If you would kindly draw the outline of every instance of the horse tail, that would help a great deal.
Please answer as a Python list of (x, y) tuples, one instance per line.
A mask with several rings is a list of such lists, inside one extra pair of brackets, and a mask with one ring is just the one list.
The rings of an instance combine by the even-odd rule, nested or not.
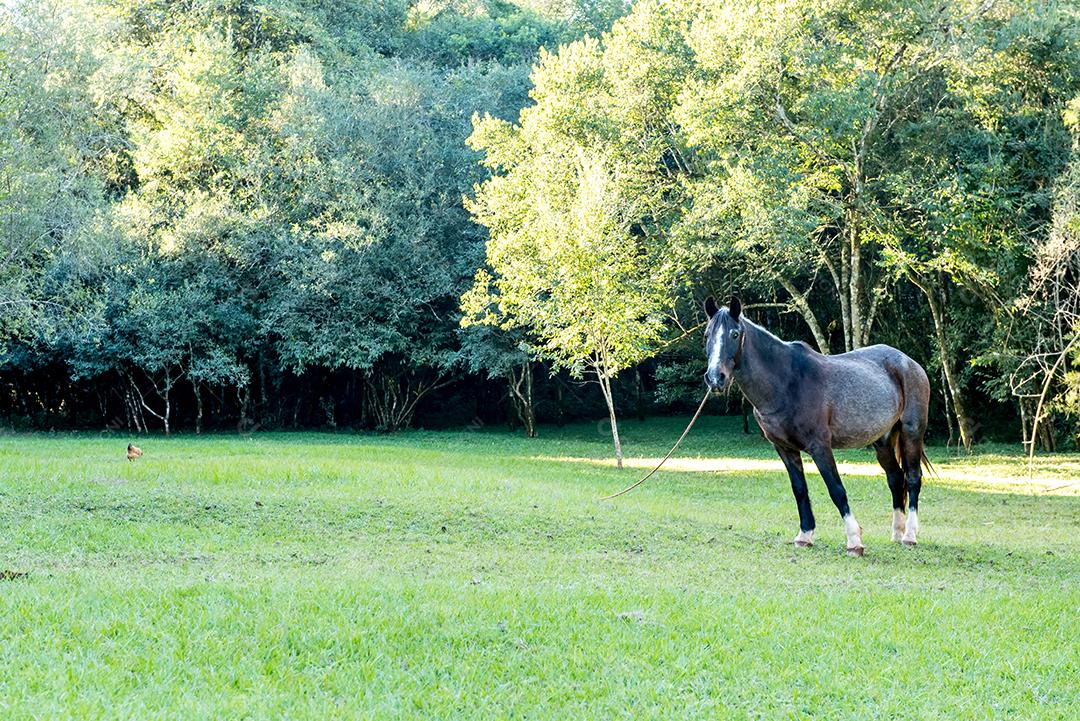
[(928, 473), (933, 475), (936, 479), (940, 479), (940, 477), (927, 455), (924, 448), (921, 452), (921, 458), (922, 464), (927, 472)]

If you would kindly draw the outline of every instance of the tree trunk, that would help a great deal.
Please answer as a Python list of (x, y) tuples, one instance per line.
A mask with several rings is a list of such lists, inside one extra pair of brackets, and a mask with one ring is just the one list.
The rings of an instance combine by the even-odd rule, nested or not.
[(850, 314), (851, 338), (848, 344), (852, 350), (862, 346), (863, 317), (862, 299), (861, 264), (861, 252), (859, 232), (857, 219), (853, 218), (850, 233), (850, 281), (849, 285), (850, 299)]
[(254, 424), (248, 413), (251, 394), (249, 386), (237, 386), (236, 390), (238, 401), (240, 405), (238, 427), (247, 432), (254, 428)]
[(943, 310), (936, 295), (937, 289), (928, 283), (924, 286), (917, 284), (923, 291), (928, 300), (934, 325), (936, 339), (939, 351), (939, 361), (942, 367), (947, 384), (947, 388), (957, 422), (960, 441), (966, 451), (970, 453), (973, 442), (973, 420), (967, 415), (966, 407), (949, 351), (943, 324)]
[(512, 405), (517, 417), (524, 426), (527, 437), (532, 438), (536, 437), (536, 426), (534, 402), (533, 395), (534, 379), (532, 363), (527, 360), (522, 363), (519, 374), (513, 368), (507, 372), (509, 392)]
[(870, 345), (870, 340), (871, 332), (881, 300), (886, 293), (879, 280), (879, 284), (875, 284), (869, 293), (869, 306), (865, 317), (860, 339), (860, 344), (863, 346)]
[(129, 432), (133, 425), (136, 433), (141, 432), (136, 407), (130, 385), (131, 381), (127, 375), (122, 375), (123, 380), (128, 382), (123, 387), (123, 400), (128, 420)]
[(430, 392), (447, 385), (450, 381), (439, 376), (429, 381), (415, 377), (409, 372), (395, 368), (387, 369), (372, 369), (365, 377), (366, 397), (370, 412), (380, 430), (392, 432), (408, 427), (419, 401)]
[[(513, 389), (515, 380), (514, 372), (511, 370), (507, 372), (507, 382), (508, 386), (507, 401), (505, 412), (505, 420), (508, 432), (513, 434), (516, 430), (521, 416), (518, 399), (516, 397)], [(479, 417), (478, 411), (474, 416)]]
[(163, 418), (164, 428), (166, 436), (170, 435), (171, 431), (170, 427), (171, 405), (170, 398), (171, 386), (171, 382), (167, 380), (166, 382), (164, 396), (165, 409)]
[(945, 375), (944, 368), (942, 368), (942, 385), (943, 391), (942, 395), (948, 432), (947, 444), (947, 448), (951, 448), (955, 440), (955, 436), (954, 425), (952, 421), (952, 414), (949, 399), (948, 384)]
[(1028, 430), (1027, 413), (1028, 399), (1021, 397), (1019, 401), (1020, 420), (1022, 435), (1022, 445), (1028, 455), (1031, 455), (1031, 449), (1029, 444), (1033, 443), (1033, 439), (1029, 439)]
[(525, 426), (527, 438), (535, 438), (537, 434), (534, 400), (534, 376), (532, 363), (527, 361), (524, 368), (525, 378), (525, 401), (524, 406), (525, 414), (522, 420)]
[(623, 457), (621, 445), (621, 441), (618, 429), (617, 420), (610, 387), (610, 383), (608, 380), (607, 385), (607, 392), (605, 397), (607, 401), (615, 454), (616, 464), (618, 469), (623, 469)]
[(778, 275), (777, 279), (783, 288), (787, 291), (809, 327), (820, 352), (825, 355), (829, 354), (829, 344), (816, 316), (803, 293), (798, 290), (790, 280)]
[(1057, 450), (1056, 437), (1050, 424), (1044, 422), (1039, 424), (1038, 429), (1038, 436), (1040, 445), (1045, 452), (1053, 452)]
[[(154, 410), (146, 401), (143, 393), (134, 380), (129, 378), (132, 387), (138, 396), (140, 406), (162, 421), (166, 435), (170, 435), (171, 431), (170, 425), (171, 409), (171, 390), (174, 384), (179, 380), (180, 376), (173, 378), (167, 371), (163, 381), (160, 386), (151, 373), (144, 372), (145, 376), (150, 380), (155, 392), (164, 402), (164, 412), (160, 413)], [(143, 429), (148, 430), (144, 416), (142, 420)]]
[(130, 384), (125, 390), (125, 404), (129, 418), (129, 427), (132, 422), (135, 428), (136, 433), (143, 433), (143, 425), (140, 421), (140, 411), (133, 395)]
[(267, 416), (269, 412), (268, 401), (268, 396), (266, 386), (267, 382), (266, 375), (266, 365), (263, 353), (260, 351), (257, 363), (258, 364), (259, 392), (260, 399), (258, 413), (258, 422), (267, 425)]
[(595, 369), (602, 392), (607, 405), (615, 453), (616, 465), (619, 470), (623, 468), (623, 458), (616, 414), (614, 406), (608, 365), (603, 359), (598, 359)]
[(850, 300), (850, 249), (848, 245), (841, 241), (841, 266), (840, 273), (841, 281), (840, 296), (845, 352), (852, 350), (852, 330)]
[(196, 434), (201, 434), (202, 430), (203, 410), (203, 403), (200, 386), (198, 382), (192, 381), (196, 404), (197, 412), (196, 416), (195, 429)]

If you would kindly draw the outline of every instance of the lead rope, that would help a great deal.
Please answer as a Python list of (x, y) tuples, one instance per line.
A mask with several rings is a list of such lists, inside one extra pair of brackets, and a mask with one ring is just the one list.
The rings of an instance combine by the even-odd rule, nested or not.
[(706, 393), (686, 428), (674, 445), (664, 458), (646, 475), (635, 483), (620, 491), (611, 495), (600, 498), (600, 502), (612, 499), (625, 494), (635, 489), (655, 474), (672, 455), (686, 436), (698, 418), (704, 407), (712, 391), (708, 389)]

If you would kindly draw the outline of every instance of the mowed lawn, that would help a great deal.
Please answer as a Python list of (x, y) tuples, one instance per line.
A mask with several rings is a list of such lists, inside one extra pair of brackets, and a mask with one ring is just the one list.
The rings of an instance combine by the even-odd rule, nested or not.
[[(704, 418), (679, 451), (679, 462), (634, 493), (609, 503), (596, 499), (634, 481), (641, 470), (607, 467), (611, 438), (593, 424), (543, 430), (533, 441), (495, 430), (377, 434), (261, 434), (134, 438), (146, 455), (133, 464), (123, 459), (127, 435), (0, 435), (0, 718), (577, 719), (1078, 719), (1080, 703), (1080, 455), (1042, 458), (1032, 480), (1017, 450), (997, 446), (968, 460), (930, 449), (942, 477), (923, 486), (920, 545), (912, 551), (889, 543), (890, 493), (866, 451), (842, 454), (852, 508), (865, 529), (866, 557), (846, 557), (842, 526), (818, 475), (809, 478), (819, 526), (815, 547), (796, 552), (797, 515), (786, 476), (761, 437), (741, 435), (738, 418)], [(627, 456), (656, 459), (677, 436), (685, 418), (624, 422)]]

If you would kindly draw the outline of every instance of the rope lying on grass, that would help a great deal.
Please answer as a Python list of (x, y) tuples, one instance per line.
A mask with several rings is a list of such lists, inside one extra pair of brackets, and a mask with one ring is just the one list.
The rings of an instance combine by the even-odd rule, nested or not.
[(611, 495), (600, 498), (600, 502), (612, 499), (627, 493), (639, 486), (655, 474), (672, 455), (679, 446), (690, 430), (698, 418), (711, 394), (711, 390), (707, 390), (706, 393), (686, 428), (674, 445), (664, 458), (660, 461), (658, 465), (642, 478), (633, 484), (618, 492)]

